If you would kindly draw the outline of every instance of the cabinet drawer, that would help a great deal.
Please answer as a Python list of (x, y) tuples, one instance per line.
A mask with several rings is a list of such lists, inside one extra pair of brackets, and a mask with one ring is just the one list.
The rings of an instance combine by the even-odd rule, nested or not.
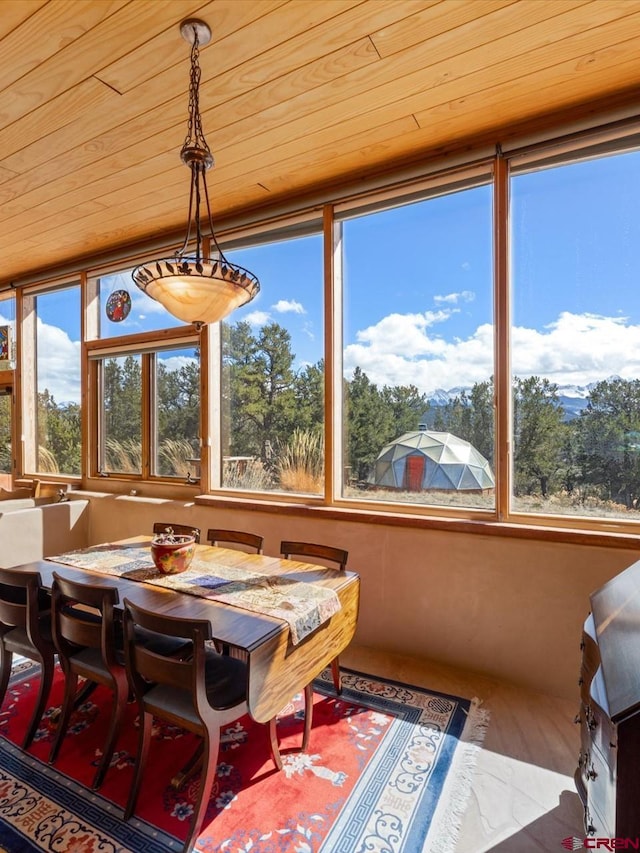
[(588, 836), (594, 836), (598, 838), (611, 838), (615, 837), (615, 824), (610, 824), (593, 808), (593, 804), (588, 803), (584, 810), (584, 823), (585, 831)]
[(614, 770), (616, 766), (618, 737), (616, 725), (609, 719), (601, 668), (597, 670), (592, 682), (591, 687), (591, 701), (585, 712), (587, 727), (590, 733), (593, 746), (599, 751), (608, 765)]
[(591, 719), (591, 715), (589, 711), (589, 706), (584, 706), (582, 704), (579, 716), (580, 722), (580, 764), (582, 765), (590, 753), (592, 748), (592, 743), (591, 730), (588, 724)]
[[(592, 750), (587, 768), (587, 803), (589, 815), (598, 835), (615, 835), (616, 799), (615, 768), (610, 767), (597, 750)], [(603, 834), (602, 830), (607, 830)]]

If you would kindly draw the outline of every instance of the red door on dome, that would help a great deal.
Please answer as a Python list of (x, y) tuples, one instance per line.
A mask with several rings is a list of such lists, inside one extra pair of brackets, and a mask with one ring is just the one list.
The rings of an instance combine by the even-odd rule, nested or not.
[(423, 480), (424, 475), (425, 459), (424, 455), (411, 455), (406, 457), (405, 464), (404, 480), (403, 487), (409, 491), (421, 491)]

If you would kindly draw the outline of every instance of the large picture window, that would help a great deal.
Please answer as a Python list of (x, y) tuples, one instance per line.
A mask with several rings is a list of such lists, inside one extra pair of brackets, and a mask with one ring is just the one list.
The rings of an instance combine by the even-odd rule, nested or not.
[(322, 238), (320, 233), (268, 243), (236, 252), (225, 252), (229, 259), (259, 272), (261, 292), (254, 302), (233, 314), (222, 326), (222, 486), (234, 489), (283, 492), (293, 494), (322, 495), (324, 486), (324, 399)]
[(349, 218), (343, 222), (342, 255), (344, 282), (344, 466), (343, 497), (361, 500), (493, 509), (495, 499), (493, 403), (492, 184), (484, 183), (395, 207)]
[(511, 345), (513, 416), (512, 508), (517, 512), (558, 515), (577, 515), (640, 520), (640, 252), (640, 220), (636, 211), (640, 188), (640, 152), (633, 151), (517, 173), (512, 177), (512, 314)]
[(79, 283), (74, 285), (35, 290), (24, 297), (24, 320), (22, 326), (25, 353), (35, 353), (29, 357), (28, 368), (22, 372), (30, 379), (23, 387), (23, 430), (28, 439), (26, 443), (25, 469), (27, 473), (54, 477), (58, 475), (77, 476), (81, 475), (81, 328), (81, 291)]

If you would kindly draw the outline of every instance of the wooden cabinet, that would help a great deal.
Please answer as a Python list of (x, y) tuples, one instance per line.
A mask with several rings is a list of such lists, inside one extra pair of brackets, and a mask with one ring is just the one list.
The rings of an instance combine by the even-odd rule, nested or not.
[(577, 718), (581, 728), (581, 746), (578, 765), (575, 776), (576, 786), (584, 806), (586, 833), (602, 838), (640, 838), (640, 561), (614, 578), (591, 596), (591, 613), (584, 624), (581, 643), (582, 655), (580, 678), (580, 708)]

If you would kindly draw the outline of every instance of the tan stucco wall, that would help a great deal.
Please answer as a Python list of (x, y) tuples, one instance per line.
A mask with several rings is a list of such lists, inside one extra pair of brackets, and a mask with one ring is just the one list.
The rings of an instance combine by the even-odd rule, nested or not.
[(355, 643), (418, 656), (491, 675), (552, 694), (577, 700), (581, 626), (589, 610), (589, 594), (640, 557), (640, 541), (637, 551), (425, 529), (406, 528), (348, 520), (330, 520), (245, 509), (212, 509), (187, 503), (120, 496), (92, 496), (89, 541), (98, 543), (150, 531), (153, 521), (175, 520), (200, 526), (204, 537), (210, 525), (250, 530), (265, 536), (264, 553), (278, 555), (280, 541), (286, 538), (334, 544), (349, 549), (349, 567), (361, 574), (361, 608)]

